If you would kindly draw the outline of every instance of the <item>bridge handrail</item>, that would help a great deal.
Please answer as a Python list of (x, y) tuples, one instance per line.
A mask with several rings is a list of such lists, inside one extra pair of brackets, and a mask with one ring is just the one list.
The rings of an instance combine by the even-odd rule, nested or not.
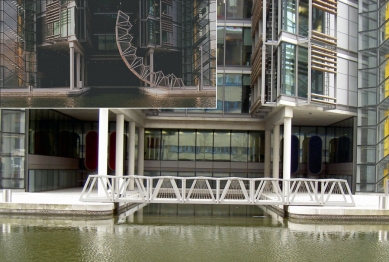
[[(305, 179), (301, 178), (289, 179), (264, 178), (220, 177), (222, 178), (202, 176), (196, 177), (161, 176), (141, 176), (137, 175), (125, 176), (103, 175), (89, 175), (80, 197), (80, 201), (123, 202), (181, 203), (226, 204), (245, 204), (252, 205), (256, 204), (293, 205), (335, 205), (356, 206), (346, 179)], [(97, 190), (99, 185), (103, 185), (101, 189)]]
[(344, 179), (320, 179), (298, 178), (285, 179), (279, 178), (265, 178), (267, 177), (259, 178), (255, 178), (233, 177), (214, 177), (200, 176), (190, 177), (168, 176), (152, 176), (130, 175), (123, 176), (107, 175), (89, 175), (89, 177), (93, 177), (114, 178), (127, 178), (125, 179), (132, 178), (153, 179), (169, 178), (170, 179), (184, 179), (188, 180), (199, 179), (222, 180), (236, 180), (257, 181), (267, 180), (270, 181), (304, 181), (316, 181), (320, 182), (331, 181), (348, 182)]

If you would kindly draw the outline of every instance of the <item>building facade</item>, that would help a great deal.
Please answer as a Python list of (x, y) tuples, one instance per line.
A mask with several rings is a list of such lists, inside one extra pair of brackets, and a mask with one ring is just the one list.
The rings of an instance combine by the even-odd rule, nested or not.
[[(88, 174), (142, 174), (147, 175), (271, 177), (341, 178), (347, 180), (354, 192), (379, 192), (387, 172), (386, 127), (387, 105), (386, 101), (387, 65), (386, 33), (387, 25), (387, 1), (332, 1), (300, 0), (242, 1), (228, 0), (216, 2), (217, 24), (217, 68), (218, 100), (217, 107), (212, 109), (166, 109), (160, 110), (112, 109), (2, 110), (2, 122), (6, 123), (13, 114), (25, 122), (24, 129), (11, 129), (2, 124), (2, 182), (10, 177), (12, 157), (24, 158), (24, 168), (19, 168), (20, 188), (32, 191), (46, 190), (59, 185), (80, 186)], [(97, 140), (101, 141), (97, 162), (89, 159), (88, 148), (95, 148)], [(24, 147), (17, 151), (11, 149), (23, 144), (14, 139), (14, 134), (25, 139)], [(187, 56), (196, 60), (197, 44)], [(150, 17), (143, 22), (152, 24), (154, 18)], [(53, 173), (57, 180), (51, 184)], [(60, 163), (50, 167), (47, 163)]]

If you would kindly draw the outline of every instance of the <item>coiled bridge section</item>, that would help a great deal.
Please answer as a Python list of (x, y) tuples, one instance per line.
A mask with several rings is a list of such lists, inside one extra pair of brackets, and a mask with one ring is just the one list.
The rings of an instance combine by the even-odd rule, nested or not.
[(173, 88), (180, 88), (185, 86), (182, 79), (177, 77), (173, 74), (164, 75), (163, 71), (152, 72), (152, 69), (150, 65), (145, 65), (142, 57), (138, 57), (136, 54), (137, 48), (130, 42), (134, 39), (129, 33), (132, 27), (129, 16), (119, 10), (116, 23), (116, 41), (118, 48), (120, 54), (123, 60), (131, 72), (135, 74), (139, 79), (150, 85), (150, 87), (163, 87), (172, 89)]

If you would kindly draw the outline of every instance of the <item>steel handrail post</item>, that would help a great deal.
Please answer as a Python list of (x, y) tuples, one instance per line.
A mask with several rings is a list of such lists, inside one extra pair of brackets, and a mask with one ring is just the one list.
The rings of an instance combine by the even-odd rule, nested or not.
[(220, 199), (220, 181), (218, 178), (216, 181), (216, 203), (219, 203)]
[(182, 180), (181, 186), (182, 184), (182, 190), (181, 188), (182, 194), (182, 201), (181, 201), (182, 203), (186, 202), (186, 180), (184, 177)]

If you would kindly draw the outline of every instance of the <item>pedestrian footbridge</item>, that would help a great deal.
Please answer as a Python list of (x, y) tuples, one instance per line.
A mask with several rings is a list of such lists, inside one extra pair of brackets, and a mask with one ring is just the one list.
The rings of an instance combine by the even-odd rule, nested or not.
[(89, 175), (81, 194), (80, 201), (110, 202), (143, 203), (164, 203), (187, 204), (222, 204), (245, 205), (298, 205), (343, 206), (356, 206), (348, 184), (346, 180), (330, 179), (288, 179), (228, 177), (224, 178), (206, 177), (187, 177), (165, 176), (152, 177), (148, 176), (125, 176)]

